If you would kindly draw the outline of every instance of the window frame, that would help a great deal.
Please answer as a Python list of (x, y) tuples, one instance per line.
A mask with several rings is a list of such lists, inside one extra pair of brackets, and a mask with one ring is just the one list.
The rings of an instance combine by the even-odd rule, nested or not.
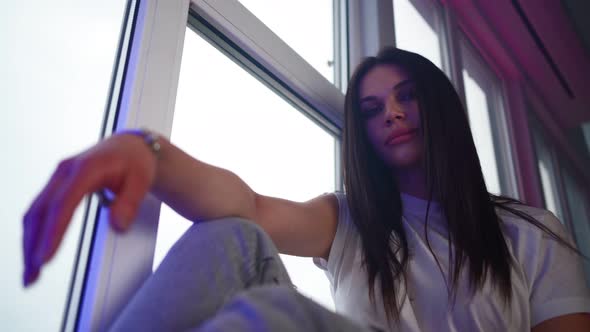
[[(212, 28), (218, 32), (217, 37), (241, 50), (234, 52), (226, 48), (222, 50), (298, 108), (337, 137), (336, 144), (336, 160), (340, 160), (339, 140), (343, 119), (344, 96), (342, 91), (348, 72), (348, 33), (342, 29), (348, 20), (348, 4), (346, 0), (335, 0), (335, 29), (340, 30), (335, 36), (335, 74), (340, 75), (333, 85), (236, 0), (130, 0), (131, 6), (136, 9), (133, 31), (125, 39), (126, 47), (121, 52), (119, 61), (125, 65), (118, 68), (111, 92), (115, 97), (109, 103), (116, 116), (109, 119), (104, 131), (105, 137), (126, 128), (146, 127), (170, 138), (185, 32), (189, 23), (189, 13), (197, 14)], [(91, 200), (89, 219), (81, 245), (83, 249), (75, 274), (75, 279), (63, 325), (64, 330), (105, 330), (130, 298), (151, 274), (161, 202), (149, 194), (142, 203), (133, 227), (123, 235), (114, 232), (108, 224), (106, 209), (99, 207), (96, 197)], [(342, 188), (340, 163), (336, 162), (336, 188)]]
[[(488, 98), (488, 111), (492, 132), (492, 140), (494, 144), (494, 153), (496, 158), (501, 189), (502, 193), (516, 198), (520, 197), (521, 189), (516, 177), (516, 162), (511, 144), (513, 137), (511, 120), (508, 116), (508, 104), (504, 94), (505, 89), (502, 77), (492, 70), (493, 66), (482, 57), (476, 47), (461, 29), (451, 9), (437, 1), (427, 0), (408, 0), (438, 35), (439, 47), (443, 69), (455, 87), (460, 98), (466, 107), (466, 101), (465, 88), (462, 71), (466, 61), (475, 70), (474, 74), (480, 78), (477, 83), (481, 83)], [(464, 59), (463, 53), (465, 50), (471, 54), (474, 59)], [(393, 9), (393, 4), (394, 0), (390, 0)], [(492, 108), (495, 112), (489, 112)]]
[(395, 36), (393, 12), (393, 2), (390, 0), (377, 0), (373, 1), (357, 0), (347, 0), (349, 21), (348, 30), (349, 73), (352, 74), (357, 65), (366, 57), (375, 55), (382, 47), (395, 45)]
[[(569, 143), (567, 138), (564, 133), (554, 119), (547, 102), (540, 93), (528, 85), (524, 85), (520, 95), (524, 101), (526, 113), (527, 128), (532, 139), (533, 127), (540, 131), (546, 141), (551, 143), (553, 149), (559, 149), (559, 157), (568, 162), (571, 169), (575, 171), (579, 176), (579, 180), (590, 187), (590, 178), (585, 171), (584, 159), (581, 159), (574, 147)], [(531, 149), (534, 149), (531, 138)], [(541, 185), (539, 181), (539, 189)]]
[[(166, 136), (170, 135), (175, 94), (179, 75), (181, 50), (184, 37), (189, 0), (132, 0), (130, 5), (136, 9), (132, 32), (127, 38), (128, 45), (122, 50), (119, 60), (126, 64), (118, 68), (111, 93), (117, 97), (110, 100), (110, 107), (116, 115), (109, 119), (104, 132), (105, 136), (126, 128), (148, 127)], [(99, 206), (95, 197), (92, 201), (90, 211), (93, 222), (87, 223), (81, 245), (89, 251), (80, 253), (80, 260), (88, 263), (77, 265), (75, 282), (68, 313), (64, 319), (64, 330), (106, 330), (128, 300), (151, 273), (151, 261), (154, 251), (160, 204), (153, 196), (149, 195), (141, 204), (134, 226), (124, 235), (118, 234), (110, 228), (107, 218), (107, 210)]]
[(327, 80), (301, 57), (288, 45), (236, 0), (191, 0), (191, 9), (245, 53), (249, 55), (258, 63), (276, 76), (279, 81), (288, 83), (290, 88), (339, 128), (343, 125), (343, 117), (342, 106), (344, 96), (338, 88)]
[[(506, 99), (504, 96), (504, 85), (502, 79), (492, 70), (490, 65), (484, 59), (476, 48), (463, 32), (459, 32), (459, 44), (461, 57), (462, 69), (469, 71), (474, 80), (479, 84), (486, 94), (488, 105), (488, 114), (490, 122), (498, 173), (500, 185), (501, 193), (515, 198), (519, 198), (519, 190), (515, 172), (515, 164), (510, 142), (514, 140), (510, 128), (512, 128), (507, 113)], [(466, 106), (467, 117), (469, 117), (468, 111)], [(462, 95), (466, 95), (465, 89)], [(464, 83), (462, 83), (464, 89)]]
[(442, 27), (443, 29), (440, 40), (441, 46), (441, 55), (443, 63), (443, 67), (448, 76), (455, 87), (463, 105), (466, 105), (465, 89), (462, 72), (462, 58), (460, 40), (462, 37), (462, 32), (455, 16), (448, 6), (444, 6), (441, 8), (442, 12)]
[[(590, 195), (589, 191), (579, 184), (574, 182), (574, 177), (577, 173), (573, 167), (566, 161), (559, 164), (560, 181), (562, 182), (561, 189), (564, 193), (564, 200), (568, 217), (568, 223), (572, 237), (580, 251), (587, 256), (590, 252), (590, 237), (581, 241), (577, 231), (580, 227), (584, 227), (578, 223), (586, 222), (587, 229), (590, 229), (590, 204), (583, 204), (581, 207), (586, 218), (586, 220), (574, 220), (577, 216), (573, 211), (573, 204), (570, 200), (570, 193), (573, 192), (580, 195), (582, 201), (590, 202)], [(590, 261), (584, 260), (583, 262), (585, 275), (587, 283), (590, 287)], [(568, 184), (572, 184), (572, 188), (568, 188)]]
[[(363, 58), (375, 54), (382, 46), (395, 46), (395, 34), (393, 0), (334, 0), (335, 84), (327, 80), (236, 0), (129, 0), (132, 6), (137, 6), (132, 34), (128, 36), (129, 45), (121, 51), (120, 62), (113, 85), (110, 114), (103, 134), (107, 136), (123, 128), (138, 127), (149, 127), (170, 138), (183, 44), (190, 9), (197, 13), (252, 60), (247, 68), (257, 71), (251, 64), (256, 63), (262, 75), (268, 75), (281, 84), (270, 85), (305, 111), (313, 119), (338, 135), (343, 125), (344, 93), (347, 87), (347, 79)], [(111, 231), (106, 220), (106, 210), (98, 207), (98, 201), (94, 198), (90, 199), (87, 218), (84, 234), (67, 312), (64, 318), (64, 330), (104, 330), (130, 297), (150, 274), (155, 246), (160, 203), (150, 195), (142, 204), (139, 219), (125, 237)], [(489, 107), (495, 106), (501, 110), (500, 137), (493, 137), (502, 190), (515, 197), (524, 196), (535, 204), (543, 194), (539, 177), (516, 178), (516, 173), (534, 173), (538, 168), (521, 155), (513, 144), (517, 135), (515, 123), (519, 125), (518, 131), (532, 131), (524, 113), (528, 84), (504, 71), (495, 71), (495, 58), (481, 57), (479, 46), (463, 34), (461, 18), (455, 16), (453, 7), (447, 1), (429, 0), (409, 0), (418, 8), (431, 8), (431, 15), (436, 15), (435, 30), (439, 36), (439, 45), (443, 68), (455, 86), (464, 105), (466, 100), (462, 71), (464, 61), (461, 52), (461, 38), (468, 41), (483, 65), (498, 80)], [(343, 189), (341, 174), (339, 138), (336, 142), (336, 189)], [(569, 149), (566, 154), (574, 163), (575, 171), (582, 172), (579, 162)], [(559, 148), (567, 148), (561, 138), (556, 136)], [(491, 113), (492, 135), (498, 136)], [(507, 178), (509, 191), (504, 189), (503, 178)], [(532, 141), (526, 143), (529, 150), (534, 146)], [(563, 201), (564, 192), (557, 196)]]
[[(536, 164), (536, 174), (541, 187), (541, 194), (544, 208), (548, 210), (548, 203), (545, 194), (545, 190), (552, 190), (555, 198), (556, 210), (556, 215), (571, 234), (573, 234), (573, 229), (571, 226), (571, 220), (562, 176), (561, 171), (562, 166), (556, 157), (556, 152), (553, 144), (548, 140), (548, 136), (540, 121), (531, 112), (529, 115), (529, 120), (531, 124), (531, 133), (534, 149)], [(548, 185), (552, 188), (546, 188), (546, 184), (543, 182), (539, 165), (541, 158), (545, 158), (549, 165), (547, 165), (551, 183)]]
[[(412, 4), (424, 19), (435, 31), (438, 34), (440, 57), (441, 55), (442, 69), (447, 75), (455, 87), (460, 98), (465, 106), (465, 98), (462, 72), (461, 45), (460, 47), (461, 30), (453, 11), (445, 4), (435, 0), (407, 0)], [(389, 0), (392, 4), (392, 10), (395, 10), (393, 3), (397, 0)], [(395, 26), (394, 28), (394, 41), (395, 39)], [(393, 21), (394, 26), (396, 21)]]
[[(91, 253), (91, 247), (99, 216), (100, 211), (99, 202), (97, 197), (90, 197), (87, 202), (85, 211), (84, 222), (81, 235), (74, 269), (72, 273), (72, 279), (67, 302), (62, 321), (62, 330), (70, 331), (76, 329), (79, 323), (78, 319), (82, 314), (82, 308), (84, 300), (85, 288), (87, 284), (86, 274), (90, 267)], [(123, 23), (121, 28), (119, 44), (115, 61), (104, 121), (100, 136), (102, 138), (112, 133), (113, 126), (118, 113), (118, 107), (121, 101), (121, 91), (125, 79), (124, 74), (129, 64), (129, 50), (132, 38), (137, 22), (137, 15), (139, 11), (139, 7), (137, 1), (127, 1)]]
[[(430, 27), (434, 30), (437, 35), (439, 43), (438, 48), (441, 62), (442, 70), (451, 77), (452, 69), (453, 69), (450, 55), (452, 51), (447, 45), (447, 39), (452, 31), (446, 27), (450, 24), (440, 3), (430, 0), (406, 0), (412, 5)], [(394, 3), (399, 0), (390, 0), (392, 8), (392, 18), (395, 17), (395, 7)], [(395, 34), (395, 19), (393, 18), (393, 22), (394, 26), (393, 31), (394, 45), (397, 46), (397, 42)]]

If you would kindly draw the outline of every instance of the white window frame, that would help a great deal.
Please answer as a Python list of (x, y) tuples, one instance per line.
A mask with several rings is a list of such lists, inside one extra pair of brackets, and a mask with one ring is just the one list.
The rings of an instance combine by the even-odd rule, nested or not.
[[(105, 137), (124, 128), (148, 127), (166, 137), (170, 137), (184, 38), (187, 27), (189, 11), (196, 13), (261, 67), (277, 81), (283, 82), (283, 88), (275, 86), (279, 91), (291, 93), (291, 102), (301, 101), (298, 106), (316, 111), (326, 127), (338, 136), (343, 123), (344, 96), (342, 91), (348, 72), (346, 57), (349, 40), (344, 32), (336, 34), (336, 82), (340, 87), (329, 82), (318, 72), (236, 0), (130, 0), (130, 6), (136, 10), (133, 32), (126, 37), (130, 43), (121, 51), (120, 64), (113, 85), (113, 94), (117, 96), (111, 100), (111, 114), (117, 114), (116, 118), (111, 117), (105, 129)], [(106, 330), (130, 298), (152, 272), (152, 268), (160, 206), (160, 202), (149, 194), (142, 204), (137, 218), (132, 228), (122, 236), (109, 228), (105, 210), (99, 207), (96, 199), (91, 200), (87, 222), (82, 241), (79, 261), (77, 265), (68, 308), (64, 318), (63, 330)], [(335, 16), (341, 25), (348, 21), (348, 4), (346, 0), (335, 0)], [(341, 187), (341, 180), (336, 178), (337, 188)], [(248, 68), (255, 73), (257, 68)]]
[(441, 45), (441, 54), (443, 62), (443, 68), (454, 85), (461, 100), (463, 105), (466, 105), (466, 101), (464, 84), (462, 72), (462, 62), (460, 38), (462, 33), (453, 13), (446, 5), (441, 8), (442, 14), (441, 26), (443, 30), (440, 37)]
[[(504, 87), (501, 78), (492, 71), (489, 64), (482, 57), (479, 52), (471, 42), (463, 33), (459, 33), (459, 40), (461, 51), (462, 68), (469, 67), (473, 77), (482, 88), (486, 94), (488, 103), (488, 110), (492, 132), (492, 137), (500, 181), (501, 193), (515, 198), (519, 198), (519, 190), (515, 172), (515, 162), (510, 142), (514, 141), (512, 133), (510, 129), (512, 127), (506, 114), (507, 105), (504, 96)], [(463, 53), (469, 54), (469, 57), (465, 57)]]
[[(504, 92), (504, 85), (502, 79), (491, 71), (490, 66), (479, 54), (477, 50), (461, 30), (449, 6), (442, 6), (438, 1), (428, 0), (409, 0), (428, 23), (432, 25), (439, 38), (439, 47), (442, 61), (443, 69), (453, 83), (462, 102), (466, 105), (465, 91), (462, 71), (464, 61), (469, 61), (471, 66), (477, 70), (476, 75), (483, 78), (486, 93), (492, 92), (488, 95), (489, 109), (494, 109), (495, 113), (490, 115), (495, 153), (498, 165), (501, 189), (503, 193), (516, 198), (520, 198), (520, 191), (519, 184), (516, 178), (516, 161), (513, 156), (514, 152), (510, 143), (513, 139), (512, 127), (506, 113), (508, 107)], [(468, 59), (464, 60), (462, 56), (463, 48), (467, 48), (469, 53), (474, 55), (474, 60)], [(393, 22), (393, 0), (376, 2), (381, 3), (386, 2), (391, 4), (391, 22)], [(392, 41), (395, 37), (395, 29), (391, 29), (393, 36), (389, 37)]]
[[(105, 131), (105, 136), (124, 128), (149, 127), (166, 136), (170, 136), (175, 95), (179, 75), (180, 59), (186, 24), (189, 0), (166, 1), (162, 0), (144, 1), (131, 1), (131, 6), (136, 9), (133, 34), (128, 36), (130, 43), (121, 55), (120, 60), (126, 62), (116, 75), (112, 93), (119, 96), (112, 99), (110, 107), (117, 112), (116, 119), (112, 118)], [(106, 209), (98, 207), (95, 201), (91, 203), (90, 213), (96, 218), (90, 218), (85, 228), (81, 246), (89, 249), (80, 252), (80, 260), (85, 264), (78, 264), (69, 308), (63, 324), (65, 331), (76, 330), (89, 331), (106, 330), (123, 306), (151, 272), (151, 262), (154, 252), (160, 203), (153, 196), (148, 196), (142, 204), (134, 226), (123, 235), (114, 232), (108, 224)]]
[[(303, 109), (312, 117), (338, 136), (343, 124), (343, 108), (347, 79), (364, 57), (375, 55), (383, 46), (395, 46), (393, 0), (334, 0), (334, 22), (342, 28), (335, 30), (335, 85), (327, 80), (236, 0), (129, 0), (133, 7), (138, 4), (134, 30), (128, 50), (122, 49), (121, 55), (129, 54), (128, 61), (122, 61), (115, 77), (113, 91), (116, 96), (111, 102), (111, 116), (104, 131), (105, 137), (123, 128), (138, 127), (149, 127), (169, 138), (171, 131), (184, 37), (189, 10), (194, 11), (264, 70), (258, 71), (249, 64), (247, 69), (260, 77), (270, 75), (275, 83), (266, 83)], [(95, 198), (90, 201), (80, 254), (70, 297), (70, 304), (64, 320), (64, 330), (104, 330), (140, 285), (151, 273), (155, 245), (160, 202), (150, 196), (144, 201), (137, 221), (129, 232), (123, 236), (111, 231), (105, 218), (106, 212), (99, 208)], [(493, 131), (496, 149), (501, 150), (496, 153), (503, 192), (516, 197), (531, 190), (522, 181), (517, 183), (514, 169), (520, 161), (511, 147), (514, 135), (504, 110), (508, 109), (504, 92), (509, 91), (523, 97), (525, 91), (517, 89), (507, 90), (502, 76), (496, 76), (494, 99), (490, 98), (490, 107), (502, 111)], [(465, 105), (465, 95), (462, 72), (461, 39), (462, 33), (450, 7), (446, 2), (433, 0), (410, 0), (421, 8), (429, 8), (437, 18), (435, 24), (439, 39), (443, 68), (454, 84)], [(339, 162), (339, 140), (336, 141), (337, 174), (341, 174)], [(492, 65), (480, 58), (482, 67), (491, 72)], [(342, 189), (341, 179), (337, 175), (336, 188)], [(533, 171), (530, 164), (524, 163), (524, 167)]]
[[(435, 0), (407, 0), (412, 3), (421, 16), (422, 15), (426, 22), (433, 27), (439, 38), (439, 47), (442, 63), (443, 70), (447, 75), (453, 84), (463, 104), (466, 105), (466, 101), (462, 71), (461, 44), (462, 33), (454, 14), (448, 5), (444, 6), (439, 2)], [(393, 3), (397, 0), (390, 0), (393, 9)], [(395, 28), (393, 35), (395, 39)]]
[(290, 88), (303, 98), (333, 123), (341, 128), (343, 119), (342, 107), (343, 103), (343, 94), (336, 86), (327, 80), (310, 65), (301, 58), (298, 54), (236, 0), (192, 0), (191, 9), (201, 16), (215, 28), (265, 68), (271, 72), (282, 82), (289, 82)]
[[(562, 184), (561, 189), (564, 194), (564, 202), (566, 207), (568, 218), (568, 225), (573, 238), (582, 254), (588, 255), (590, 248), (590, 238), (582, 238), (577, 232), (582, 223), (587, 222), (586, 226), (590, 227), (590, 200), (590, 194), (587, 188), (585, 188), (578, 183), (574, 183), (574, 177), (576, 172), (568, 162), (560, 162), (560, 180)], [(583, 210), (587, 220), (574, 220), (574, 214), (572, 210), (573, 202), (570, 201), (570, 195), (567, 191), (572, 191), (580, 196), (582, 201), (586, 201), (588, 203), (580, 205)], [(588, 260), (584, 260), (583, 264), (587, 283), (590, 287), (590, 263)], [(567, 185), (574, 187), (568, 190)]]
[[(501, 120), (494, 124), (500, 126), (498, 138), (494, 140), (496, 145), (501, 151), (496, 154), (499, 158), (499, 168), (501, 181), (506, 183), (501, 184), (503, 192), (516, 198), (525, 199), (529, 204), (540, 205), (544, 199), (541, 182), (538, 176), (528, 175), (537, 171), (537, 164), (532, 162), (533, 150), (533, 142), (529, 138), (531, 129), (528, 124), (526, 112), (527, 107), (525, 101), (533, 94), (535, 103), (539, 104), (542, 99), (531, 91), (532, 87), (517, 74), (506, 73), (507, 77), (498, 74), (499, 83), (494, 103), (502, 108)], [(444, 70), (451, 79), (464, 105), (466, 100), (462, 71), (461, 39), (465, 39), (460, 24), (454, 14), (454, 6), (447, 1), (431, 0), (410, 0), (426, 19), (433, 16), (437, 17), (436, 22), (430, 21), (435, 27), (439, 37)], [(563, 136), (551, 121), (546, 122), (544, 117), (543, 124), (549, 127), (552, 137), (568, 159), (572, 161), (576, 170), (582, 172), (582, 162), (564, 140)], [(366, 55), (373, 55), (377, 47), (373, 45), (388, 45), (395, 37), (395, 32), (388, 40), (377, 42), (380, 38), (373, 36), (362, 36), (372, 41), (373, 47), (360, 48)], [(382, 25), (381, 29), (389, 30), (389, 23), (394, 20), (383, 14), (383, 9), (375, 22)], [(479, 57), (481, 61), (489, 68), (495, 68), (493, 63), (489, 63), (488, 58)], [(374, 3), (366, 6), (376, 6), (374, 2), (385, 8), (384, 2), (392, 2), (396, 0), (383, 1), (366, 1)], [(436, 10), (436, 13), (424, 13), (424, 7), (428, 11)], [(385, 36), (384, 31), (379, 31), (379, 36)], [(355, 62), (351, 61), (351, 69), (355, 66)], [(563, 200), (563, 194), (559, 194), (560, 200)], [(494, 134), (498, 134), (497, 130), (493, 130)], [(474, 42), (475, 49), (479, 46)], [(522, 141), (516, 142), (517, 137)]]
[(349, 38), (349, 72), (352, 74), (357, 65), (367, 56), (374, 56), (382, 47), (395, 45), (395, 37), (392, 0), (376, 0), (372, 1), (360, 0), (348, 0), (348, 4), (349, 24), (348, 28)]
[[(517, 74), (507, 73), (507, 77), (493, 74), (494, 63), (490, 63), (477, 52), (477, 43), (469, 43), (475, 53), (480, 66), (497, 79), (492, 84), (495, 90), (488, 106), (501, 112), (490, 115), (493, 127), (492, 131), (503, 194), (522, 199), (534, 206), (546, 205), (543, 186), (539, 172), (534, 135), (541, 136), (548, 150), (552, 185), (555, 191), (556, 200), (566, 228), (573, 232), (573, 222), (566, 192), (563, 166), (564, 160), (573, 162), (569, 168), (581, 175), (584, 174), (583, 162), (567, 142), (561, 131), (550, 118), (541, 97), (533, 90), (530, 84)], [(453, 12), (453, 6), (446, 1), (428, 0), (410, 0), (426, 20), (435, 27), (439, 37), (444, 70), (451, 79), (464, 105), (466, 105), (465, 89), (462, 72), (464, 60), (462, 56), (461, 44), (468, 39), (462, 30)], [(531, 102), (538, 108), (544, 108), (538, 114), (543, 118), (532, 124), (527, 113)], [(584, 190), (585, 197), (590, 199), (590, 191)], [(588, 177), (582, 177), (583, 183), (587, 183)], [(434, 21), (429, 21), (427, 17), (436, 17)], [(541, 130), (541, 122), (547, 130)], [(559, 146), (560, 150), (556, 151), (555, 146)]]
[[(552, 193), (555, 197), (556, 211), (557, 216), (569, 232), (573, 234), (573, 229), (571, 226), (571, 220), (561, 170), (562, 166), (556, 156), (555, 148), (547, 138), (547, 135), (538, 119), (531, 113), (529, 117), (531, 125), (531, 133), (533, 141), (537, 168), (536, 166), (537, 175), (541, 188), (544, 208), (547, 209), (548, 205), (545, 193), (546, 190), (552, 189)], [(549, 179), (551, 188), (546, 188), (546, 184), (542, 180), (540, 170), (538, 164), (543, 157), (548, 163)]]

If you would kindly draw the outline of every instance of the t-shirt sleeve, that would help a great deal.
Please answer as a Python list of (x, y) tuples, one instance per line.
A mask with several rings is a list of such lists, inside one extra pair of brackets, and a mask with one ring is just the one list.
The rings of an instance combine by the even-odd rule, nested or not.
[(334, 286), (334, 281), (338, 279), (338, 275), (341, 268), (343, 259), (345, 254), (345, 248), (347, 248), (352, 234), (352, 227), (345, 194), (338, 192), (335, 194), (337, 198), (339, 207), (338, 216), (338, 223), (335, 236), (330, 249), (328, 260), (318, 257), (314, 257), (313, 260), (316, 265), (317, 266), (325, 271), (328, 277)]
[[(563, 315), (584, 312), (590, 312), (590, 293), (583, 273), (582, 257), (575, 252), (558, 242), (553, 237), (529, 224), (527, 235), (525, 257), (520, 257), (520, 263), (523, 264), (529, 281), (531, 313), (531, 326), (534, 326), (546, 320)], [(572, 238), (552, 212), (544, 211), (542, 215), (534, 217), (547, 227), (574, 246)]]

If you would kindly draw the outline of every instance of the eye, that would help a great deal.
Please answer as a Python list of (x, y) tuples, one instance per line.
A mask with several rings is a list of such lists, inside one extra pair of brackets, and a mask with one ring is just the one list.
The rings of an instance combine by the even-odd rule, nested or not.
[(415, 89), (407, 89), (404, 91), (399, 92), (396, 99), (400, 102), (408, 102), (416, 99), (416, 94)]
[(379, 104), (375, 104), (373, 105), (365, 106), (361, 108), (361, 115), (366, 118), (372, 117), (373, 116), (377, 114), (383, 110), (383, 105)]

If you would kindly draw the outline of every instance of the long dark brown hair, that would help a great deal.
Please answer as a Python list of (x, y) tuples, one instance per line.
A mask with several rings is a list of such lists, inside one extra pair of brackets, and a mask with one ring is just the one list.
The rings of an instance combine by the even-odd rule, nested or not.
[(434, 197), (438, 200), (448, 223), (450, 293), (454, 296), (461, 270), (467, 264), (470, 290), (479, 291), (489, 276), (506, 302), (511, 298), (511, 256), (501, 229), (501, 221), (496, 212), (496, 208), (506, 210), (533, 224), (556, 240), (573, 250), (577, 250), (531, 216), (513, 207), (518, 201), (508, 197), (491, 195), (487, 190), (465, 110), (457, 93), (445, 74), (426, 58), (414, 53), (394, 48), (384, 48), (377, 56), (366, 58), (356, 69), (349, 83), (345, 101), (345, 122), (343, 134), (343, 155), (344, 181), (350, 213), (361, 238), (363, 253), (363, 264), (368, 275), (370, 299), (375, 306), (375, 281), (379, 281), (385, 310), (389, 319), (399, 319), (399, 306), (397, 302), (397, 282), (401, 281), (408, 261), (408, 243), (402, 224), (402, 203), (400, 193), (391, 170), (379, 157), (368, 140), (365, 123), (359, 108), (359, 85), (365, 75), (377, 65), (392, 64), (403, 68), (415, 83), (424, 143), (423, 160), (430, 200)]

